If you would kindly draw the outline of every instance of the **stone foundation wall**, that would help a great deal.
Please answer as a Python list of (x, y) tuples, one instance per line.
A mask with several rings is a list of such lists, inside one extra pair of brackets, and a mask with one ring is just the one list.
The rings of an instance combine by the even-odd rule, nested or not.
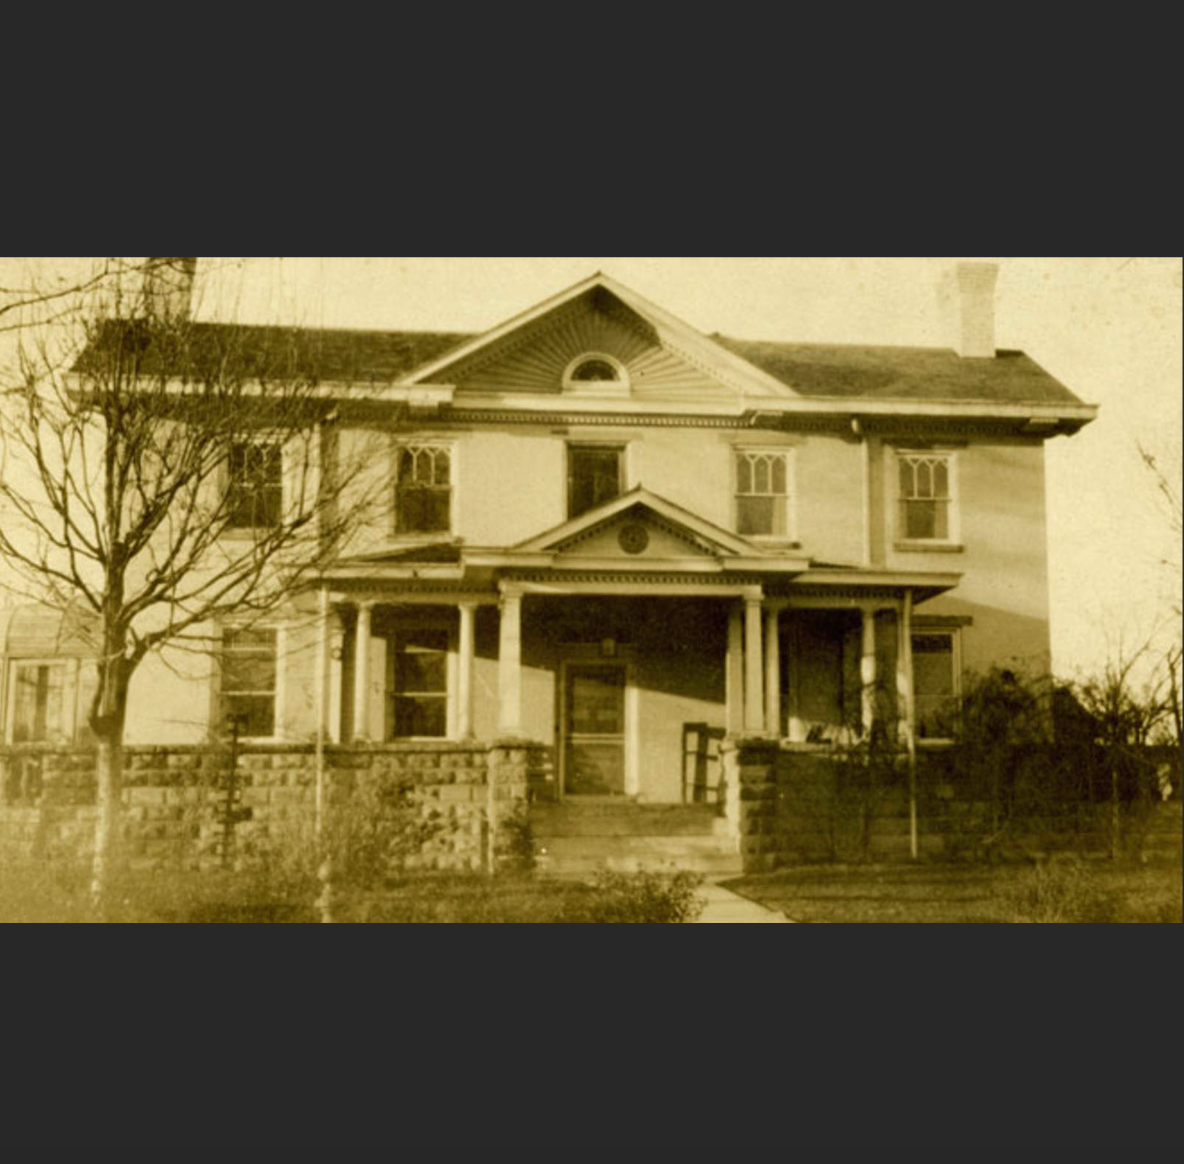
[[(544, 781), (551, 764), (549, 748), (521, 743), (509, 748), (484, 744), (428, 744), (332, 747), (324, 749), (325, 828), (358, 832), (383, 820), (398, 819), (414, 850), (398, 854), (409, 867), (481, 869), (489, 858), (492, 819), (495, 851), (506, 856), (523, 851), (527, 800), (533, 782)], [(317, 757), (313, 746), (244, 746), (235, 763), (231, 804), (231, 751), (206, 747), (135, 747), (125, 749), (123, 801), (125, 845), (135, 864), (205, 867), (222, 864), (228, 807), (234, 814), (229, 832), (231, 863), (239, 865), (312, 845), (315, 824)], [(95, 815), (94, 753), (86, 750), (0, 749), (0, 854), (83, 860), (92, 850)]]
[[(784, 751), (772, 743), (758, 740), (729, 742), (724, 758), (730, 811), (745, 869), (754, 872), (802, 862), (890, 861), (911, 858), (908, 774), (903, 758), (871, 772), (862, 764), (821, 752)], [(1109, 804), (1069, 804), (1056, 814), (1023, 813), (1011, 819), (988, 802), (971, 795), (960, 795), (948, 752), (921, 753), (918, 757), (916, 783), (918, 854), (923, 858), (984, 860), (1035, 857), (1057, 852), (1101, 856), (1109, 853), (1111, 820)], [(1182, 844), (1179, 800), (1163, 804), (1132, 804), (1123, 808), (1119, 822), (1123, 855), (1142, 860), (1180, 859)]]

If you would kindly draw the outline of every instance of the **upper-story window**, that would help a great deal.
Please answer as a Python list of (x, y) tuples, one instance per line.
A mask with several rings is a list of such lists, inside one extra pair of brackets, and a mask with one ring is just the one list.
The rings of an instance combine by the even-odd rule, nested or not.
[(563, 387), (565, 391), (601, 394), (628, 394), (630, 386), (628, 371), (622, 362), (609, 354), (597, 352), (586, 352), (569, 363), (563, 375)]
[(283, 496), (283, 461), (281, 444), (277, 441), (238, 442), (231, 448), (228, 460), (227, 527), (232, 530), (274, 529), (282, 520)]
[(736, 452), (736, 529), (741, 535), (755, 537), (790, 538), (790, 506), (791, 452), (787, 450), (742, 449)]
[(947, 452), (901, 450), (897, 452), (898, 472), (898, 539), (905, 541), (948, 543), (957, 541), (956, 480), (955, 454)]
[(623, 491), (623, 449), (619, 446), (597, 445), (568, 445), (568, 518), (575, 518), (616, 498)]
[(401, 445), (397, 451), (395, 513), (395, 532), (399, 535), (446, 533), (451, 532), (454, 467), (453, 448), (443, 443)]

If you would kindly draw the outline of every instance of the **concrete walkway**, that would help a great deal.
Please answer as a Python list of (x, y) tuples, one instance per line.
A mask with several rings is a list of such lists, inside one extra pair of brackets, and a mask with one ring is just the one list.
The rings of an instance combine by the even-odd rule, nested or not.
[(790, 919), (778, 913), (740, 896), (716, 884), (706, 884), (699, 891), (700, 899), (705, 902), (705, 907), (696, 921), (700, 923), (753, 923), (764, 924), (789, 923)]

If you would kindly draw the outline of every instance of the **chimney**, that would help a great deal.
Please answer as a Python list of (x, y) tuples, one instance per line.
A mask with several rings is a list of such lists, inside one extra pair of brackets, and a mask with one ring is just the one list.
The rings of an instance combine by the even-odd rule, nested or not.
[(194, 257), (149, 257), (146, 261), (144, 280), (145, 309), (148, 315), (163, 320), (175, 321), (188, 319), (190, 314), (194, 279), (198, 259)]
[(996, 263), (976, 262), (961, 262), (956, 267), (959, 312), (958, 353), (962, 358), (995, 358), (995, 293), (999, 267)]

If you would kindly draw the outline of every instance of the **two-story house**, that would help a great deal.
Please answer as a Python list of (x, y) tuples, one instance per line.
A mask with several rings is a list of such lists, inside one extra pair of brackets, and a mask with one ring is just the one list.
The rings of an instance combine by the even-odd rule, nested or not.
[[(528, 740), (552, 749), (555, 796), (617, 796), (673, 804), (687, 796), (687, 750), (706, 736), (767, 737), (795, 744), (856, 739), (879, 722), (913, 740), (939, 737), (964, 673), (998, 665), (1047, 672), (1049, 648), (1044, 442), (1080, 430), (1097, 412), (1023, 354), (994, 347), (995, 267), (964, 263), (958, 270), (960, 328), (954, 347), (933, 349), (752, 342), (701, 333), (612, 279), (598, 273), (482, 335), (346, 331), (320, 333), (314, 374), (338, 408), (333, 456), (348, 464), (381, 438), (392, 480), (387, 511), (281, 616), (245, 631), (220, 627), (221, 657), (213, 667), (146, 661), (132, 688), (128, 743), (198, 743), (236, 711), (252, 741), (366, 743)], [(72, 737), (81, 728), (79, 672), (60, 653), (61, 630), (19, 612), (4, 631), (5, 742)], [(283, 449), (264, 444), (240, 450), (269, 484), (243, 500), (245, 522), (266, 523), (284, 500)]]

